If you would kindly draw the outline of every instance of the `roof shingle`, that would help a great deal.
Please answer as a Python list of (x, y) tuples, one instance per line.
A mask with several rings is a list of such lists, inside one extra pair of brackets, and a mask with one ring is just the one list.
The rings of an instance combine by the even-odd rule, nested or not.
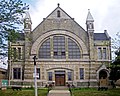
[(94, 33), (94, 40), (109, 40), (109, 39), (106, 35), (105, 33)]

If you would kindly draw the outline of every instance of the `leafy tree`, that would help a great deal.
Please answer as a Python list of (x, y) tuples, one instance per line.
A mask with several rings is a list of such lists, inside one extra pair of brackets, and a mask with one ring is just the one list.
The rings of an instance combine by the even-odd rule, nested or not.
[(112, 48), (115, 49), (119, 49), (120, 47), (120, 32), (117, 32), (116, 37), (114, 38), (112, 38)]
[(29, 6), (25, 4), (20, 0), (1, 0), (0, 3), (0, 50), (1, 48), (0, 53), (2, 55), (7, 55), (5, 54), (7, 53), (2, 53), (3, 49), (6, 51), (5, 49), (7, 49), (7, 41), (14, 42), (16, 39), (18, 35), (18, 33), (22, 31), (22, 28), (20, 27), (23, 23), (23, 19), (22, 21), (23, 15), (28, 8)]
[(115, 80), (115, 81), (119, 79), (120, 79), (120, 34), (119, 31), (116, 35), (117, 37), (113, 39), (112, 40), (112, 46), (113, 50), (116, 50), (114, 52), (116, 56), (114, 61), (112, 63), (110, 69), (111, 67), (110, 78), (111, 80)]
[(111, 80), (115, 80), (115, 81), (119, 79), (120, 79), (120, 49), (117, 49), (119, 50), (114, 53), (117, 55), (114, 62), (111, 64), (111, 68), (110, 77)]

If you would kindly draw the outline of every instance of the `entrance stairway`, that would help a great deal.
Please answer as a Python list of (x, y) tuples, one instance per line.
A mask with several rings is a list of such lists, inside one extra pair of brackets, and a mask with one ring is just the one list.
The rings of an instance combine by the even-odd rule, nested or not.
[(53, 90), (68, 90), (68, 87), (66, 86), (56, 86), (51, 89)]
[(50, 90), (47, 96), (71, 96), (70, 93), (70, 92), (66, 86), (56, 86), (51, 90)]

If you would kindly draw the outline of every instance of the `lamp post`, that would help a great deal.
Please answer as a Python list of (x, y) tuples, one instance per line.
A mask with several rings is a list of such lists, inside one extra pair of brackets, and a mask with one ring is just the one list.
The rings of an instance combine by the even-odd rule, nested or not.
[(34, 80), (35, 92), (35, 96), (39, 95), (37, 93), (37, 79), (36, 74), (37, 76), (36, 71), (36, 58), (37, 60), (36, 56), (33, 57), (34, 63)]

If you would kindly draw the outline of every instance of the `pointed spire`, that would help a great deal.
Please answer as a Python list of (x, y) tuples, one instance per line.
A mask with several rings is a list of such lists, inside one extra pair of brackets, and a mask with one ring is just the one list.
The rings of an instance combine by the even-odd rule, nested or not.
[(27, 19), (31, 20), (31, 19), (30, 15), (28, 11), (25, 12), (26, 16), (25, 14), (25, 19)]
[(32, 27), (31, 29), (32, 25), (32, 23), (30, 15), (28, 11), (25, 12), (24, 25), (24, 29), (28, 30), (26, 31), (30, 30), (31, 32)]
[(90, 12), (90, 9), (88, 9), (88, 13), (86, 21), (94, 21), (94, 20)]

